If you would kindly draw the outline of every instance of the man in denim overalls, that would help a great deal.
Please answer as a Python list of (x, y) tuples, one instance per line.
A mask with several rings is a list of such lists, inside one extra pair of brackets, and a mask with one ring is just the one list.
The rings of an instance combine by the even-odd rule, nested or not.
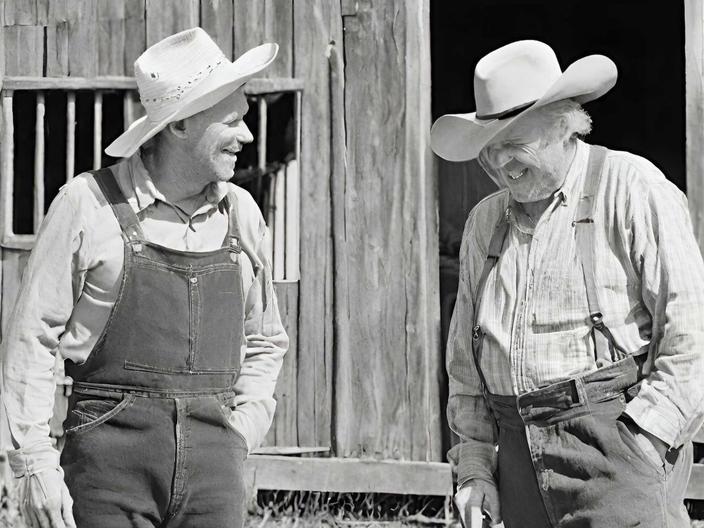
[(692, 231), (684, 196), (654, 165), (639, 156), (588, 145), (579, 139), (591, 130), (591, 120), (581, 105), (604, 95), (616, 83), (616, 66), (606, 57), (594, 54), (574, 62), (563, 72), (551, 47), (536, 41), (518, 41), (493, 51), (477, 63), (474, 79), (476, 113), (443, 116), (432, 126), (432, 147), (442, 158), (457, 161), (475, 159), (502, 189), (481, 201), (470, 213), (463, 237), (459, 288), (449, 336), (447, 365), (450, 381), (448, 420), (461, 441), (447, 454), (456, 467), (459, 487), (455, 500), (463, 516), (476, 506), (484, 510), (488, 524), (504, 521), (506, 528), (581, 527), (689, 527), (683, 500), (692, 462), (692, 439), (704, 417), (704, 265)]
[[(145, 114), (105, 150), (111, 156), (127, 158), (113, 167), (77, 176), (59, 192), (38, 235), (4, 347), (3, 370), (3, 401), (14, 445), (9, 458), (18, 481), (21, 507), (28, 526), (98, 528), (141, 527), (235, 527), (243, 524), (245, 492), (242, 466), (248, 452), (262, 441), (274, 414), (273, 390), (288, 340), (280, 319), (271, 281), (266, 226), (257, 205), (246, 191), (230, 183), (239, 150), (254, 139), (243, 120), (248, 108), (242, 85), (275, 60), (277, 45), (263, 44), (231, 62), (201, 28), (194, 28), (169, 37), (146, 50), (135, 63), (135, 74)], [(49, 440), (48, 425), (53, 400), (52, 363), (57, 349), (66, 360), (66, 372), (74, 380), (65, 427), (66, 441), (60, 457)]]

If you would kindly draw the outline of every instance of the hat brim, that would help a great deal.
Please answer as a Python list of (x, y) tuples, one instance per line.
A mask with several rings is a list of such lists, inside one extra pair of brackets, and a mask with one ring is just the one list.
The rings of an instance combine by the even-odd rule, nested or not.
[(447, 114), (436, 120), (431, 129), (431, 147), (437, 155), (449, 161), (467, 161), (476, 158), (480, 152), (491, 140), (517, 120), (534, 110), (560, 100), (572, 99), (581, 104), (594, 100), (604, 95), (615, 85), (617, 78), (617, 68), (612, 60), (602, 55), (591, 55), (578, 60), (571, 64), (551, 86), (542, 97), (521, 112), (510, 118), (485, 120), (477, 118), (476, 112), (464, 114)]
[(128, 157), (135, 153), (139, 147), (166, 127), (169, 123), (192, 116), (216, 104), (242, 86), (254, 76), (270, 65), (276, 57), (278, 50), (278, 45), (274, 43), (266, 43), (250, 50), (233, 62), (229, 63), (218, 69), (193, 88), (184, 98), (183, 102), (179, 109), (160, 121), (151, 121), (146, 115), (137, 120), (105, 149), (105, 153), (114, 157)]

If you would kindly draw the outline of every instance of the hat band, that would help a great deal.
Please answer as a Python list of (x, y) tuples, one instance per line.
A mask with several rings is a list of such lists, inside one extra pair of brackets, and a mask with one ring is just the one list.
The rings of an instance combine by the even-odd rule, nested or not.
[(517, 115), (527, 108), (534, 104), (537, 100), (537, 99), (518, 106), (508, 110), (492, 114), (484, 114), (482, 115), (476, 114), (476, 118), (483, 120), (499, 119), (499, 120), (513, 117)]

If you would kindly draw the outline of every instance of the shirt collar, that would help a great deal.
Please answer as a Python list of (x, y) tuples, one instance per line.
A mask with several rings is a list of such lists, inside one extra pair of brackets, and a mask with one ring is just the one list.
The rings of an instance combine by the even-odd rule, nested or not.
[[(138, 151), (127, 160), (127, 166), (129, 178), (129, 183), (133, 192), (126, 197), (128, 202), (135, 212), (138, 213), (144, 210), (158, 201), (166, 203), (170, 203), (155, 184), (144, 164), (141, 157), (141, 151)], [(230, 185), (226, 182), (212, 182), (204, 187), (202, 192), (205, 195), (207, 203), (196, 211), (194, 214), (208, 211), (218, 206), (228, 193)]]

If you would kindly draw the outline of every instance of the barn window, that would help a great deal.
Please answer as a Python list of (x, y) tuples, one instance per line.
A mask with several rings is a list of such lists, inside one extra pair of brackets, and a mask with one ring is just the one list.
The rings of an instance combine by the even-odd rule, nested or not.
[[(2, 147), (0, 155), (0, 240), (3, 247), (29, 249), (49, 205), (61, 186), (75, 174), (109, 165), (117, 161), (104, 154), (103, 149), (142, 112), (133, 78), (46, 78), (10, 77), (4, 80), (1, 96), (2, 112)], [(257, 139), (242, 150), (233, 180), (251, 192), (260, 207), (272, 234), (271, 258), (275, 280), (299, 280), (299, 173), (302, 83), (294, 79), (254, 79), (245, 88), (251, 109), (245, 120)]]

